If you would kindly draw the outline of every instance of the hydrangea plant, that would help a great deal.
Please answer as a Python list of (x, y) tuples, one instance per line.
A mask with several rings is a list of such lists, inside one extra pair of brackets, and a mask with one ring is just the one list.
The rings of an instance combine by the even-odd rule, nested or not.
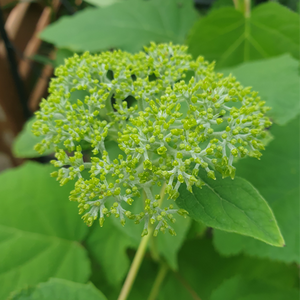
[[(172, 234), (176, 234), (171, 225), (175, 220), (174, 214), (187, 215), (186, 210), (174, 208), (172, 204), (164, 208), (160, 204), (164, 194), (175, 201), (179, 194), (178, 189), (183, 183), (191, 192), (193, 184), (200, 188), (204, 183), (198, 175), (199, 168), (205, 169), (207, 176), (215, 180), (215, 172), (220, 172), (222, 176), (234, 178), (235, 174), (234, 159), (249, 156), (259, 159), (264, 148), (262, 141), (266, 134), (265, 129), (271, 125), (270, 119), (264, 115), (269, 109), (254, 90), (249, 87), (244, 87), (232, 76), (225, 77), (221, 74), (214, 72), (214, 63), (209, 63), (201, 56), (194, 60), (187, 52), (187, 47), (178, 45), (152, 43), (150, 47), (145, 47), (143, 52), (132, 54), (120, 50), (93, 55), (87, 52), (80, 56), (76, 54), (72, 57), (65, 60), (65, 64), (57, 68), (50, 85), (48, 98), (40, 103), (41, 110), (36, 113), (37, 120), (33, 126), (34, 135), (45, 137), (35, 148), (40, 154), (54, 144), (56, 160), (51, 161), (59, 170), (51, 174), (63, 185), (70, 180), (75, 180), (75, 187), (70, 196), (70, 200), (78, 202), (79, 214), (83, 214), (82, 218), (90, 227), (98, 217), (102, 227), (106, 218), (113, 214), (124, 226), (127, 217), (137, 223), (144, 222), (142, 236), (148, 234), (149, 224), (154, 224), (154, 236), (167, 229)], [(107, 147), (107, 140), (115, 140), (123, 154), (114, 159), (110, 158)], [(142, 201), (142, 192), (145, 196), (142, 212), (135, 213), (128, 208), (135, 201)], [(158, 194), (154, 192), (154, 186), (162, 186), (162, 193)], [(77, 99), (76, 91), (83, 91), (83, 98)], [(83, 154), (83, 149), (91, 151), (87, 159)], [(82, 174), (86, 169), (89, 174), (88, 178)]]

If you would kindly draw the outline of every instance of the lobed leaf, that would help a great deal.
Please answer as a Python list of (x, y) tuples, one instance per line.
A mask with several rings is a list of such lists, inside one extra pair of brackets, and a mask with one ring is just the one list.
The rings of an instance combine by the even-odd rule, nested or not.
[(29, 162), (20, 167), (4, 172), (0, 176), (1, 183), (0, 188), (1, 199), (0, 222), (0, 255), (3, 259), (0, 265), (0, 298), (5, 299), (11, 291), (21, 288), (26, 285), (34, 285), (51, 277), (58, 277), (80, 282), (84, 282), (88, 279), (90, 272), (89, 260), (86, 251), (80, 244), (86, 234), (88, 229), (77, 216), (75, 206), (65, 200), (70, 190), (66, 187), (58, 188), (57, 183), (49, 178), (49, 172), (54, 169), (48, 165), (40, 165), (36, 163)]
[(51, 278), (48, 282), (40, 284), (34, 288), (25, 289), (18, 292), (11, 296), (8, 300), (88, 300), (106, 300), (106, 297), (98, 290), (91, 283), (87, 284), (76, 283), (71, 281), (55, 278)]
[(272, 2), (259, 5), (253, 9), (249, 18), (245, 18), (242, 13), (238, 12), (232, 7), (224, 7), (213, 11), (205, 17), (200, 19), (195, 25), (188, 41), (189, 51), (195, 57), (202, 55), (207, 59), (211, 61), (216, 60), (218, 69), (231, 66), (247, 61), (260, 59), (279, 55), (287, 52), (291, 54), (296, 58), (299, 58), (299, 15), (285, 7)]

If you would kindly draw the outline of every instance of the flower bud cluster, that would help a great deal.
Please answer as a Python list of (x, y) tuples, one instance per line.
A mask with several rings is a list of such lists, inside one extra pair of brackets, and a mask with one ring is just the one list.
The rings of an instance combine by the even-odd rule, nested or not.
[[(214, 63), (209, 64), (201, 57), (193, 61), (185, 46), (153, 43), (141, 53), (133, 54), (120, 51), (106, 52), (94, 56), (87, 52), (80, 56), (76, 54), (65, 61), (65, 65), (58, 67), (50, 84), (48, 100), (42, 100), (40, 111), (36, 112), (37, 120), (33, 126), (34, 134), (45, 138), (34, 148), (41, 153), (54, 144), (57, 158), (52, 163), (60, 169), (52, 174), (62, 185), (71, 180), (76, 180), (75, 187), (69, 198), (78, 202), (79, 212), (86, 223), (90, 226), (99, 217), (101, 227), (106, 217), (112, 214), (124, 225), (127, 218), (139, 223), (143, 221), (145, 225), (142, 235), (147, 234), (148, 224), (156, 224), (154, 235), (167, 229), (174, 234), (171, 224), (175, 221), (174, 214), (186, 215), (185, 210), (174, 208), (172, 204), (165, 208), (160, 208), (161, 196), (153, 192), (153, 187), (163, 185), (168, 198), (176, 200), (180, 185), (185, 183), (190, 192), (193, 185), (200, 187), (204, 184), (197, 171), (202, 167), (206, 172), (208, 177), (215, 179), (215, 171), (220, 172), (225, 177), (235, 175), (234, 159), (249, 156), (259, 158), (264, 147), (262, 141), (266, 134), (265, 129), (272, 124), (265, 114), (269, 108), (250, 87), (244, 87), (232, 76), (224, 77), (221, 73), (214, 73)], [(109, 156), (107, 146), (108, 139), (116, 141), (123, 154), (114, 159)], [(144, 210), (137, 214), (128, 209), (134, 200), (139, 201), (143, 193), (145, 195)], [(84, 161), (82, 149), (90, 149), (91, 153), (89, 161)], [(81, 173), (87, 169), (90, 177), (86, 179)]]

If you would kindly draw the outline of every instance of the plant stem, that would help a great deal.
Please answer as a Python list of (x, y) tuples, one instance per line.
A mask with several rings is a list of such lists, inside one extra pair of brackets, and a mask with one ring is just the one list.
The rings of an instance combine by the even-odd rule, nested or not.
[(149, 300), (154, 300), (156, 299), (160, 289), (161, 285), (162, 284), (165, 277), (169, 269), (168, 265), (164, 263), (161, 263), (160, 268), (158, 272), (157, 276), (154, 283), (149, 296), (148, 299)]
[(245, 18), (249, 18), (250, 17), (251, 7), (251, 0), (244, 0), (244, 14)]
[(155, 227), (151, 227), (147, 235), (143, 237), (140, 243), (129, 271), (119, 296), (117, 300), (126, 300), (128, 296), (133, 284), (143, 259), (145, 253), (147, 248), (147, 245), (152, 235), (154, 228)]
[(238, 10), (239, 4), (238, 5), (238, 0), (233, 0), (233, 3), (236, 10)]
[[(148, 243), (152, 236), (154, 230), (154, 226), (150, 226), (148, 234), (142, 238), (134, 258), (127, 276), (120, 293), (118, 300), (126, 300), (129, 294), (135, 280), (137, 274), (140, 267), (147, 248)], [(160, 195), (160, 199), (159, 204), (161, 204), (165, 195), (166, 183), (164, 183), (161, 189)]]
[(249, 18), (250, 17), (251, 9), (251, 0), (233, 0), (233, 3), (236, 10), (241, 12), (243, 13), (245, 18)]

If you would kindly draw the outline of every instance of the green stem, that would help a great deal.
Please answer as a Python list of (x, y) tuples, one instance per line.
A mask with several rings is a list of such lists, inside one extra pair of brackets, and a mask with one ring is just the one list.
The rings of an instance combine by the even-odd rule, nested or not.
[(238, 1), (240, 0), (233, 0), (233, 3), (236, 10), (238, 10), (239, 6)]
[(167, 273), (169, 269), (168, 265), (164, 263), (161, 263), (160, 268), (158, 272), (157, 276), (154, 283), (149, 296), (148, 299), (149, 300), (155, 300), (157, 297), (161, 286)]
[(117, 300), (126, 300), (128, 296), (136, 277), (136, 276), (141, 264), (147, 248), (147, 245), (152, 235), (154, 228), (155, 227), (151, 227), (147, 235), (143, 237), (140, 243), (129, 271), (119, 296)]
[(251, 0), (244, 0), (244, 14), (245, 18), (249, 18), (250, 17), (251, 7)]
[[(148, 243), (152, 236), (154, 230), (154, 226), (151, 226), (147, 235), (142, 238), (134, 258), (127, 276), (120, 293), (118, 300), (126, 300), (130, 292), (141, 264), (146, 251)], [(165, 194), (166, 184), (164, 183), (161, 189), (160, 196), (160, 200), (159, 205), (162, 201)]]
[(234, 6), (236, 10), (241, 12), (243, 13), (245, 18), (249, 18), (250, 17), (251, 7), (251, 0), (233, 0)]

